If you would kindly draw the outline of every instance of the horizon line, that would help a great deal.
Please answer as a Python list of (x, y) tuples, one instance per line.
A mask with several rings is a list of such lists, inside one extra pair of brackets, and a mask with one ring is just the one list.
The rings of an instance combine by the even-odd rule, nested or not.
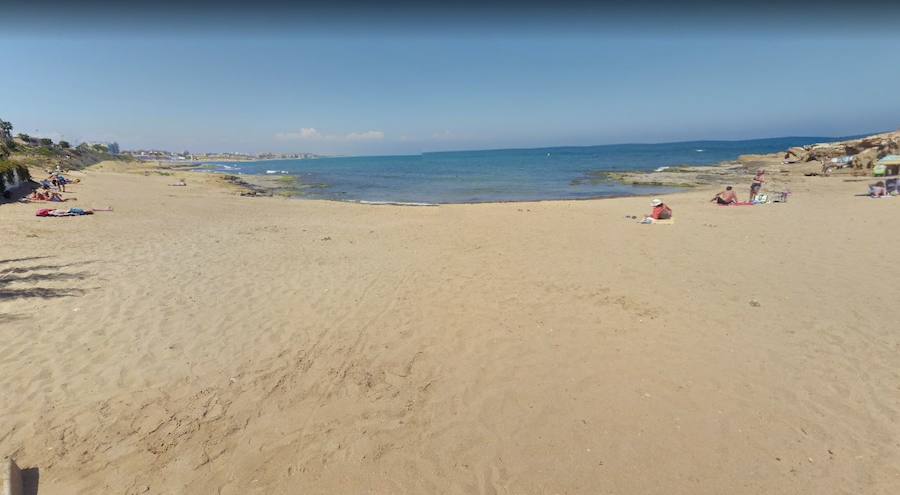
[[(837, 142), (858, 139), (887, 133), (900, 131), (900, 128), (893, 130), (885, 130), (834, 136), (792, 135), (760, 137), (741, 139), (700, 139), (677, 141), (637, 142), (612, 143), (584, 145), (561, 145), (526, 147), (511, 147), (441, 150), (423, 151), (415, 153), (373, 154), (321, 153), (303, 151), (273, 152), (269, 151), (251, 153), (247, 153), (248, 156), (270, 153), (275, 154), (290, 154), (305, 153), (315, 155), (319, 158), (357, 158), (380, 157), (398, 157), (421, 156), (429, 154), (477, 152), (506, 151), (522, 151), (549, 150), (569, 148), (587, 148), (621, 146), (646, 146), (697, 143), (729, 143), (759, 141), (777, 139), (816, 139), (823, 143)], [(276, 158), (271, 160), (295, 160), (292, 158)], [(232, 152), (203, 152), (207, 154), (226, 153)]]

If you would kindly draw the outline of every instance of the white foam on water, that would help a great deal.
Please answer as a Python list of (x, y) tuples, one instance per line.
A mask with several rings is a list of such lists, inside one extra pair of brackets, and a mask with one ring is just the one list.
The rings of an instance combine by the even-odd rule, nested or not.
[(386, 201), (375, 201), (359, 200), (355, 202), (360, 204), (375, 205), (385, 205), (408, 206), (440, 206), (436, 203), (410, 202)]

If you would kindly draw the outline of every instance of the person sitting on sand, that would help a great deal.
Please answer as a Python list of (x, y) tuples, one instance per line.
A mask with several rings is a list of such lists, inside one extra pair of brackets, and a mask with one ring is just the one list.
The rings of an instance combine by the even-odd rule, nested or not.
[(869, 188), (870, 192), (870, 196), (874, 198), (885, 197), (887, 194), (887, 190), (883, 181), (877, 181), (874, 185), (870, 185)]
[(49, 195), (46, 193), (44, 188), (40, 188), (33, 191), (28, 197), (29, 200), (36, 201), (46, 201), (49, 199)]
[(651, 213), (647, 218), (655, 220), (663, 220), (672, 218), (672, 209), (667, 205), (663, 203), (660, 199), (657, 198), (652, 200), (651, 205), (654, 207)]
[(717, 204), (722, 205), (727, 205), (734, 204), (738, 202), (736, 194), (733, 190), (732, 186), (727, 186), (725, 191), (719, 192), (711, 201), (717, 202)]
[(750, 202), (759, 194), (763, 184), (766, 182), (765, 177), (765, 169), (759, 169), (756, 174), (751, 185), (750, 194)]

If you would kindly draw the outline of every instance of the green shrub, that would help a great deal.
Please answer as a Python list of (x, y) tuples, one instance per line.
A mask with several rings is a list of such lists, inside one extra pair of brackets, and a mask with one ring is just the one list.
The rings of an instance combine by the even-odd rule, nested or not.
[(0, 194), (3, 194), (6, 190), (6, 183), (11, 183), (17, 173), (20, 180), (25, 181), (31, 178), (28, 168), (21, 164), (10, 161), (0, 161)]
[(43, 146), (52, 146), (53, 143), (51, 138), (40, 138), (40, 144)]
[(70, 148), (70, 143), (66, 141), (62, 140), (58, 143), (61, 148), (66, 149)]

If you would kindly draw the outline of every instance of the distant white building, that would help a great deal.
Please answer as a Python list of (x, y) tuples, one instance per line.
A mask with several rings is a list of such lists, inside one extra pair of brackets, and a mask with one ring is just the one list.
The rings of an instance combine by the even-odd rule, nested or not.
[(117, 142), (84, 142), (89, 146), (96, 146), (98, 145), (106, 148), (108, 153), (115, 155), (120, 154), (120, 148)]

